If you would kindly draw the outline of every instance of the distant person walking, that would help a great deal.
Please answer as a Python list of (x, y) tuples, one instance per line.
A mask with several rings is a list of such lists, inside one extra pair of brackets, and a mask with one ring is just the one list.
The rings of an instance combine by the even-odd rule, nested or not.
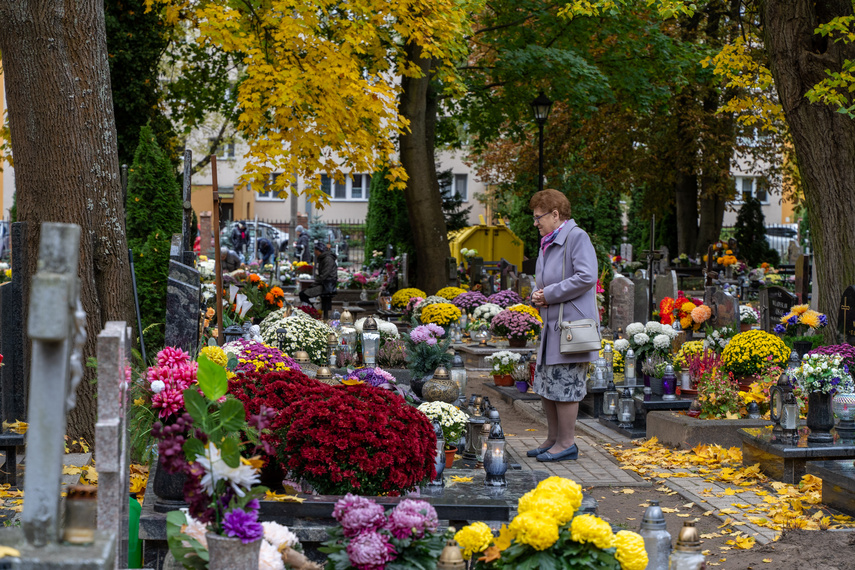
[(244, 254), (244, 247), (248, 244), (249, 240), (248, 234), (246, 229), (246, 225), (242, 222), (238, 222), (234, 227), (231, 234), (231, 238), (233, 249), (241, 258), (242, 260), (245, 259)]
[(310, 247), (310, 240), (309, 236), (304, 229), (302, 225), (297, 225), (296, 227), (297, 239), (295, 243), (295, 250), (296, 260), (298, 261), (311, 262), (312, 254)]

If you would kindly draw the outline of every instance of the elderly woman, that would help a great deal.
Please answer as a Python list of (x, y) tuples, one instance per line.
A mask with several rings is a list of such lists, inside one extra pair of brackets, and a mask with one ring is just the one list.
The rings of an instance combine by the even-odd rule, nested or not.
[(548, 435), (542, 447), (528, 451), (527, 455), (543, 462), (578, 459), (578, 449), (575, 443), (575, 426), (579, 403), (586, 394), (586, 376), (589, 363), (597, 358), (597, 351), (564, 355), (559, 352), (559, 313), (563, 305), (563, 321), (591, 318), (599, 323), (595, 294), (597, 274), (597, 260), (590, 237), (570, 217), (570, 203), (562, 193), (552, 188), (535, 193), (530, 202), (534, 225), (538, 228), (541, 238), (536, 270), (537, 289), (532, 293), (532, 303), (539, 308), (544, 322), (533, 386), (534, 391), (541, 396), (548, 423)]

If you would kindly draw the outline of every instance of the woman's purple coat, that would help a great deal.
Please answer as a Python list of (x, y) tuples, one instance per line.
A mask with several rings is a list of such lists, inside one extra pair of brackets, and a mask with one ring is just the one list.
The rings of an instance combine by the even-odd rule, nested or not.
[[(587, 233), (577, 226), (574, 220), (570, 219), (559, 232), (556, 238), (547, 248), (545, 252), (541, 250), (536, 263), (536, 277), (537, 289), (544, 289), (544, 297), (548, 306), (539, 310), (544, 322), (537, 362), (548, 365), (585, 362), (592, 362), (599, 354), (595, 351), (570, 355), (562, 355), (559, 351), (559, 335), (556, 329), (558, 323), (560, 306), (564, 304), (563, 320), (570, 321), (585, 318), (593, 318), (599, 325), (599, 315), (596, 304), (597, 259), (593, 245)], [(562, 281), (562, 252), (566, 265), (564, 278)], [(570, 304), (571, 299), (575, 305)]]

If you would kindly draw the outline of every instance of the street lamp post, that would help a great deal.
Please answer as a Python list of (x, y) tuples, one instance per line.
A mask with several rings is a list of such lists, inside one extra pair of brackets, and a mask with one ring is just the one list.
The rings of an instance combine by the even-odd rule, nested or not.
[(547, 121), (552, 103), (546, 96), (542, 90), (541, 90), (538, 96), (530, 104), (533, 110), (534, 114), (539, 130), (539, 164), (538, 187), (539, 192), (543, 190), (543, 129), (546, 121)]

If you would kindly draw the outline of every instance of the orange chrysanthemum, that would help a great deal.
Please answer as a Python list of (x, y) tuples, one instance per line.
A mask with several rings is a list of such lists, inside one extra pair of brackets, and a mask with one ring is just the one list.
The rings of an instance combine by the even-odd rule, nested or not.
[(261, 277), (257, 274), (251, 273), (248, 278), (249, 282), (253, 283), (257, 283), (261, 281)]

